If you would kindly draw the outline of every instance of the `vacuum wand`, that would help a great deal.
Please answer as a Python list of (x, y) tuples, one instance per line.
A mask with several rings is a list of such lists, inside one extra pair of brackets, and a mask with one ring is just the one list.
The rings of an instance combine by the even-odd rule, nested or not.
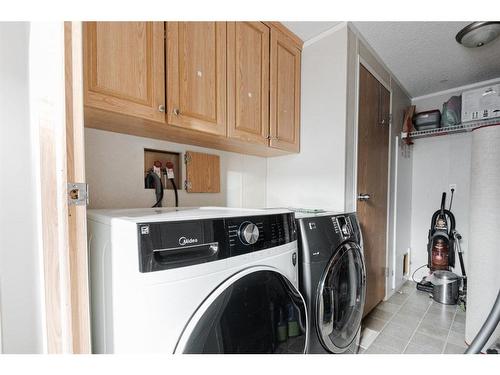
[(465, 279), (466, 278), (466, 274), (464, 264), (463, 256), (463, 252), (460, 245), (460, 241), (462, 237), (458, 232), (456, 229), (452, 230), (452, 234), (455, 239), (455, 244), (459, 258), (460, 265), (463, 278)]
[(453, 201), (454, 193), (455, 189), (453, 187), (451, 190), (451, 195), (449, 209), (447, 210), (451, 211)]
[(445, 206), (446, 198), (446, 192), (444, 192), (442, 193), (441, 208), (441, 215), (445, 216), (444, 215)]

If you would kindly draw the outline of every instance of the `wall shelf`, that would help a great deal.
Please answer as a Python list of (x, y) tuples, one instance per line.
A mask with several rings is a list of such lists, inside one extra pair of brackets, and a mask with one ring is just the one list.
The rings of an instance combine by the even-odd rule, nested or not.
[(411, 140), (417, 139), (444, 135), (458, 133), (467, 132), (471, 131), (476, 128), (487, 126), (500, 125), (500, 118), (493, 118), (495, 119), (484, 120), (480, 120), (466, 123), (454, 126), (425, 130), (410, 132), (411, 133), (403, 132), (401, 134), (401, 139), (404, 140), (408, 138), (413, 139)]

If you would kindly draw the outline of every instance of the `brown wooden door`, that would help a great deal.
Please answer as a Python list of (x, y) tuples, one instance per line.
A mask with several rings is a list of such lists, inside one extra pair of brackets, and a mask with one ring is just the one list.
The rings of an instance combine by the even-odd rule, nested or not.
[(271, 29), (270, 62), (270, 146), (276, 148), (293, 152), (299, 152), (300, 148), (299, 140), (300, 132), (300, 83), (301, 61), (301, 52), (290, 39), (278, 31)]
[(226, 22), (167, 22), (167, 62), (168, 72), (167, 76), (168, 124), (212, 134), (226, 135)]
[(384, 299), (386, 280), (385, 271), (386, 265), (387, 196), (388, 188), (389, 123), (390, 99), (390, 92), (361, 64), (360, 69), (359, 88), (358, 139), (357, 188), (358, 194), (369, 194), (369, 200), (362, 200), (358, 195), (357, 211), (363, 235), (365, 260), (367, 276), (367, 287), (365, 309), (365, 315)]
[(156, 121), (165, 122), (165, 112), (159, 107), (165, 105), (164, 34), (164, 22), (85, 22), (84, 27), (84, 57), (85, 61), (84, 78), (84, 97), (85, 105), (96, 108), (112, 111)]
[(268, 144), (269, 124), (269, 42), (270, 32), (268, 27), (260, 22), (228, 22), (227, 28), (228, 78), (228, 136), (255, 143)]

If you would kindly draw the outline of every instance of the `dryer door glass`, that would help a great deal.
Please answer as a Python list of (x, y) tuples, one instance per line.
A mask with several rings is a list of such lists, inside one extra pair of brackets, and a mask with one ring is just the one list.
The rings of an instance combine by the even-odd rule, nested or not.
[(363, 311), (365, 296), (365, 270), (361, 251), (357, 244), (347, 243), (340, 247), (330, 261), (321, 280), (317, 297), (317, 303), (316, 314), (318, 334), (324, 347), (334, 353), (341, 353), (347, 350), (355, 338), (360, 327)]
[(297, 289), (281, 274), (264, 267), (255, 267), (255, 271), (251, 269), (240, 272), (224, 283), (207, 298), (191, 319), (184, 332), (174, 352), (191, 353), (304, 353), (306, 346), (306, 309), (304, 301)]

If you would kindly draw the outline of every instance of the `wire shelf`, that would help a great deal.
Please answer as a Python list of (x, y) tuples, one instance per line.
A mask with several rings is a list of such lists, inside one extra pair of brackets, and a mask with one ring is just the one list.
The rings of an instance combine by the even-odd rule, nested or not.
[(440, 128), (425, 130), (410, 132), (411, 133), (403, 132), (401, 133), (401, 137), (403, 140), (408, 138), (412, 139), (417, 139), (444, 135), (471, 131), (476, 128), (488, 126), (500, 125), (500, 118), (493, 118), (495, 119), (484, 120), (480, 120), (452, 126)]

